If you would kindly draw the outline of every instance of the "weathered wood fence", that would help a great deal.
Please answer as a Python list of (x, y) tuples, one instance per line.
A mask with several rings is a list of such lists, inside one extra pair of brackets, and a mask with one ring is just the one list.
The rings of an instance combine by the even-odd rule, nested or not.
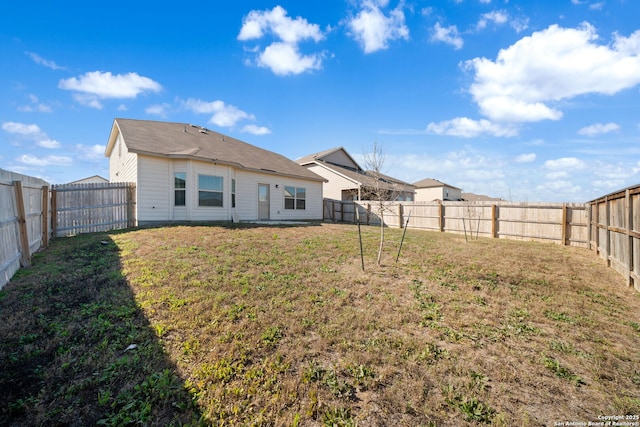
[(0, 288), (5, 285), (18, 269), (30, 265), (31, 255), (39, 249), (48, 245), (49, 233), (49, 184), (43, 180), (10, 172), (0, 169)]
[(135, 209), (135, 185), (131, 183), (91, 183), (89, 184), (75, 184), (53, 185), (51, 191), (53, 236), (60, 237), (84, 233), (108, 231), (136, 226)]
[[(589, 205), (577, 203), (518, 203), (498, 201), (486, 202), (401, 202), (385, 203), (382, 216), (387, 227), (403, 227), (408, 219), (407, 227), (411, 228), (465, 234), (471, 237), (486, 237), (541, 241), (589, 248)], [(380, 203), (371, 201), (352, 202), (324, 199), (324, 219), (342, 222), (356, 222), (358, 215), (362, 224), (380, 225)]]
[(19, 268), (29, 266), (32, 254), (48, 245), (50, 237), (61, 237), (84, 233), (115, 230), (136, 226), (135, 207), (135, 185), (129, 183), (73, 184), (50, 186), (47, 182), (36, 178), (10, 172), (0, 169), (0, 289), (4, 286)]
[(640, 186), (634, 186), (589, 202), (592, 213), (591, 217), (590, 246), (607, 264), (625, 277), (629, 286), (633, 286), (640, 291)]

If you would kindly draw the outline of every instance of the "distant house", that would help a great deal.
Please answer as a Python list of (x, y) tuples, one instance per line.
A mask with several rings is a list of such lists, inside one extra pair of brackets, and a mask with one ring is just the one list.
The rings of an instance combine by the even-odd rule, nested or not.
[(462, 189), (458, 188), (435, 179), (428, 178), (413, 183), (416, 189), (416, 201), (432, 201), (436, 200), (449, 201), (457, 201), (462, 199)]
[(109, 177), (111, 182), (134, 182), (136, 186), (136, 213), (139, 224), (180, 221), (244, 221), (267, 220), (322, 220), (322, 178), (283, 156), (202, 127), (188, 124), (116, 118), (113, 123), (104, 155), (109, 158)]
[(101, 176), (97, 175), (93, 175), (93, 176), (88, 177), (78, 180), (70, 182), (69, 184), (92, 184), (103, 183), (107, 183), (110, 181), (109, 180)]
[(392, 199), (402, 201), (412, 201), (414, 197), (414, 186), (398, 179), (392, 177), (363, 170), (344, 148), (338, 147), (300, 158), (296, 162), (327, 180), (323, 185), (323, 197), (338, 200), (372, 200), (372, 189), (378, 188), (388, 191)]

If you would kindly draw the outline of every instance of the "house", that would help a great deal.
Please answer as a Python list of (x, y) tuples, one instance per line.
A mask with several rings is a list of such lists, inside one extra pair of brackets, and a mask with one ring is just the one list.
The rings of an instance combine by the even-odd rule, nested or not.
[(453, 186), (431, 178), (427, 178), (413, 183), (416, 189), (416, 194), (415, 201), (432, 201), (436, 200), (447, 201), (457, 201), (462, 199), (462, 189)]
[(101, 176), (97, 175), (93, 175), (93, 176), (88, 177), (78, 180), (70, 182), (69, 184), (98, 184), (107, 183), (110, 181), (109, 180)]
[(111, 182), (132, 182), (136, 184), (136, 217), (140, 225), (171, 222), (196, 221), (314, 220), (321, 220), (323, 211), (322, 178), (283, 156), (205, 128), (189, 124), (116, 118), (113, 123), (104, 155), (109, 158), (109, 177)]
[(414, 196), (414, 187), (410, 184), (392, 177), (371, 171), (364, 171), (342, 146), (303, 157), (296, 161), (301, 165), (327, 180), (323, 185), (323, 197), (338, 200), (371, 200), (375, 198), (373, 194), (376, 189), (386, 190), (391, 199), (401, 201), (412, 201)]

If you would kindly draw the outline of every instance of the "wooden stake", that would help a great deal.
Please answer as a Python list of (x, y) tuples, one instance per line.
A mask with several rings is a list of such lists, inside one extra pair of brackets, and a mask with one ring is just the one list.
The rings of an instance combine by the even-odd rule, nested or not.
[(29, 240), (26, 223), (26, 215), (24, 203), (22, 183), (21, 181), (14, 181), (13, 183), (15, 190), (15, 195), (17, 211), (17, 218), (19, 229), (21, 248), (21, 255), (20, 262), (22, 267), (30, 267), (30, 257)]
[(42, 244), (44, 248), (47, 248), (49, 243), (49, 218), (48, 214), (49, 208), (49, 186), (43, 186), (41, 190), (42, 192)]

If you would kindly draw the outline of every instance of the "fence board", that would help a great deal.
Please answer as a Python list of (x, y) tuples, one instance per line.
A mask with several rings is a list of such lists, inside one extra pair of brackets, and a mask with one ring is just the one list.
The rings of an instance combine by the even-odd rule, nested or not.
[(589, 202), (594, 213), (591, 222), (592, 232), (590, 236), (590, 247), (614, 269), (625, 277), (628, 285), (640, 291), (640, 184)]
[[(21, 261), (25, 264), (29, 264), (31, 255), (42, 247), (46, 231), (43, 224), (46, 219), (46, 212), (43, 216), (43, 201), (47, 196), (47, 183), (39, 179), (7, 171), (0, 169), (0, 289), (4, 286), (20, 267)], [(21, 195), (21, 202), (24, 212), (20, 216), (17, 194)], [(16, 191), (17, 186), (21, 187), (21, 191)]]
[[(446, 202), (384, 202), (383, 220), (387, 227), (401, 227), (405, 218), (411, 213), (410, 228), (465, 234), (475, 237), (491, 237), (549, 242), (589, 248), (589, 205), (576, 203), (567, 204), (559, 203), (543, 203), (533, 204), (496, 201), (488, 202)], [(354, 222), (354, 206), (358, 206), (362, 223), (372, 225), (380, 225), (380, 203), (373, 201), (364, 201), (356, 202), (325, 199), (325, 213), (332, 212), (331, 220), (341, 222)]]
[(133, 216), (135, 212), (131, 205), (134, 202), (132, 196), (135, 186), (130, 183), (91, 183), (89, 184), (73, 184), (57, 185), (52, 187), (52, 194), (55, 199), (56, 213), (57, 218), (54, 232), (56, 237), (69, 236), (82, 233), (99, 232), (122, 229), (135, 225), (135, 220)]

